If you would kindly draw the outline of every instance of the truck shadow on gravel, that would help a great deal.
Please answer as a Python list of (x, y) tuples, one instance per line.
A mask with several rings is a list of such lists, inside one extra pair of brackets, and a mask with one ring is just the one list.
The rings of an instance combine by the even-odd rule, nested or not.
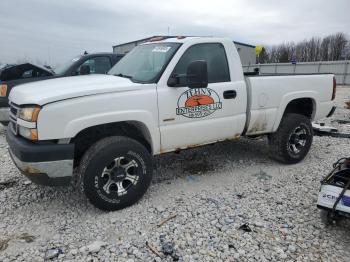
[(191, 175), (212, 175), (216, 172), (222, 172), (229, 171), (235, 168), (239, 168), (245, 166), (253, 166), (257, 164), (267, 163), (271, 163), (275, 162), (268, 156), (268, 150), (265, 139), (254, 140), (244, 139), (234, 141), (227, 141), (211, 145), (181, 151), (178, 153), (170, 153), (155, 157), (155, 165), (153, 182), (160, 183), (164, 181), (173, 180)]

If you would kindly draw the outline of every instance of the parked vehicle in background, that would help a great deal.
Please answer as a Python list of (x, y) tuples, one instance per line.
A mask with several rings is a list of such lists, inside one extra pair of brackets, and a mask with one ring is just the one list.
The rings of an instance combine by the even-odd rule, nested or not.
[(9, 67), (15, 66), (15, 64), (1, 64), (0, 67), (0, 71), (5, 69)]
[(18, 85), (27, 83), (55, 78), (91, 74), (106, 74), (123, 56), (112, 53), (100, 53), (86, 54), (78, 56), (68, 61), (58, 68), (54, 70), (29, 63), (27, 63), (16, 65), (8, 65), (1, 69), (0, 70), (0, 123), (7, 125), (9, 118), (9, 113), (8, 96), (12, 88)]
[(65, 185), (72, 179), (74, 169), (78, 170), (78, 181), (82, 181), (85, 194), (94, 205), (104, 210), (115, 210), (131, 205), (141, 198), (150, 184), (153, 170), (152, 156), (245, 136), (267, 135), (272, 156), (283, 163), (291, 164), (301, 161), (308, 153), (313, 140), (311, 121), (329, 116), (333, 112), (336, 87), (333, 74), (314, 75), (244, 76), (237, 50), (231, 40), (221, 38), (180, 37), (163, 40), (159, 39), (137, 46), (105, 75), (92, 75), (73, 78), (48, 80), (13, 89), (10, 95), (11, 121), (7, 135), (10, 154), (18, 168), (34, 182), (49, 185)]

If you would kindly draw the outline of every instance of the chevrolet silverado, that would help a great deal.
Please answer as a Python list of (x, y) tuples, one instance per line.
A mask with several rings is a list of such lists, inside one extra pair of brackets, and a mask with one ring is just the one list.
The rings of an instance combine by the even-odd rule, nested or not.
[(164, 40), (156, 39), (136, 47), (129, 53), (105, 75), (90, 75), (49, 80), (28, 84), (14, 88), (10, 94), (10, 123), (7, 133), (10, 154), (17, 167), (34, 182), (46, 185), (65, 185), (74, 180), (80, 182), (88, 199), (98, 208), (106, 210), (117, 210), (133, 204), (143, 196), (151, 182), (153, 168), (152, 156), (246, 136), (267, 135), (271, 156), (284, 163), (291, 164), (301, 161), (308, 154), (313, 138), (311, 122), (330, 115), (334, 110), (336, 83), (332, 74), (278, 75), (270, 76), (244, 75), (238, 53), (231, 40), (222, 38), (198, 37), (178, 37)]

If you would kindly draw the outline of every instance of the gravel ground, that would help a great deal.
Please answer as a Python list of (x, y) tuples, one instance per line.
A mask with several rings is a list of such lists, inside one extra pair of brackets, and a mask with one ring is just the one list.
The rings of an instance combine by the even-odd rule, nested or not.
[[(350, 261), (350, 222), (345, 220), (338, 225), (326, 227), (321, 221), (316, 204), (321, 178), (331, 169), (331, 164), (341, 157), (350, 156), (349, 138), (315, 137), (312, 150), (303, 162), (295, 165), (282, 165), (268, 158), (265, 139), (232, 141), (167, 155), (156, 159), (157, 166), (153, 183), (143, 199), (132, 207), (116, 212), (103, 212), (95, 208), (78, 192), (71, 188), (51, 188), (34, 185), (21, 175), (12, 163), (7, 152), (4, 129), (0, 127), (0, 248), (0, 261), (43, 261), (46, 256), (56, 256), (51, 260), (68, 261), (169, 261), (178, 259), (184, 261)], [(349, 120), (350, 111), (343, 109), (343, 103), (350, 95), (350, 88), (339, 88), (337, 96), (338, 109), (332, 120)], [(246, 222), (246, 227), (240, 228)]]

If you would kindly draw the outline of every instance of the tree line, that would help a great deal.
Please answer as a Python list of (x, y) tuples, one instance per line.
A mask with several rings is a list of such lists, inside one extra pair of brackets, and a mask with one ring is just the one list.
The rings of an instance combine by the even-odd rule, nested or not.
[(350, 59), (350, 42), (344, 33), (339, 33), (332, 34), (323, 38), (317, 37), (313, 37), (310, 39), (295, 43), (296, 42), (287, 42), (277, 45), (270, 47), (264, 47), (262, 52), (259, 57), (259, 63), (276, 63), (299, 62), (329, 61), (345, 60)]

